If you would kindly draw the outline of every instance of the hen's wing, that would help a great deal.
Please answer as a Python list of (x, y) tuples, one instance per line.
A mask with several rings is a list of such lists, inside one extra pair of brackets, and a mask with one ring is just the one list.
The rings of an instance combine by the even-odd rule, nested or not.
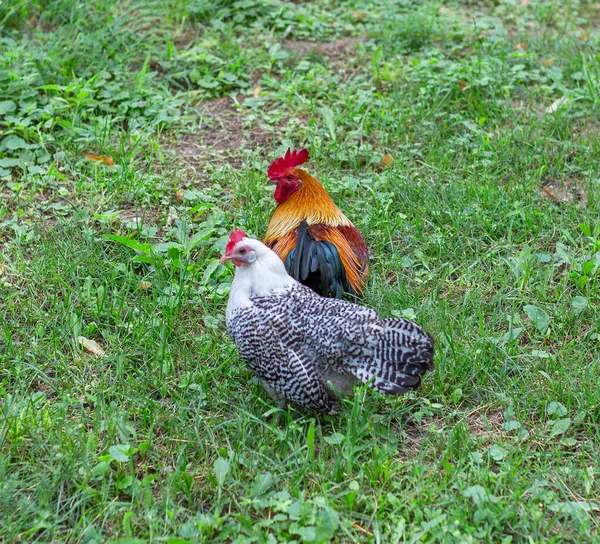
[(277, 324), (277, 333), (285, 345), (307, 344), (316, 354), (319, 362), (344, 358), (352, 352), (352, 345), (359, 341), (364, 332), (360, 326), (378, 321), (378, 315), (374, 310), (339, 299), (322, 297), (304, 285), (297, 284), (285, 292), (252, 299), (258, 313), (264, 315), (264, 319)]
[[(297, 405), (317, 412), (334, 413), (339, 410), (339, 400), (322, 378), (322, 370), (317, 367), (316, 362), (318, 355), (309, 345), (298, 341), (298, 337), (290, 332), (285, 313), (273, 312), (267, 313), (254, 305), (239, 311), (231, 320), (228, 327), (242, 357), (266, 389), (276, 401), (284, 399)], [(277, 310), (282, 308), (269, 304), (270, 310)]]
[[(276, 307), (279, 315), (277, 328), (280, 339), (287, 346), (305, 345), (313, 354), (319, 370), (326, 365), (353, 375), (358, 379), (384, 394), (400, 394), (419, 386), (421, 375), (433, 368), (434, 343), (432, 338), (415, 323), (404, 319), (380, 319), (376, 312), (362, 306), (341, 300), (321, 297), (302, 285), (297, 285), (287, 293), (269, 298), (268, 307)], [(259, 311), (267, 311), (267, 297), (254, 299)]]

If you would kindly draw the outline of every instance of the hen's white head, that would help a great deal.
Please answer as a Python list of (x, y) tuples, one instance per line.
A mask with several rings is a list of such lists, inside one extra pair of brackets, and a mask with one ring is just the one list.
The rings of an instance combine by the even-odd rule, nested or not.
[[(232, 261), (236, 267), (241, 267), (251, 265), (257, 261), (265, 262), (266, 261), (273, 261), (272, 256), (273, 252), (258, 240), (248, 238), (245, 232), (239, 229), (235, 229), (230, 233), (229, 242), (227, 243), (224, 255), (220, 258), (220, 262)], [(277, 262), (276, 266), (283, 265), (277, 257)]]
[(229, 241), (220, 262), (232, 261), (236, 267), (236, 272), (230, 292), (230, 297), (228, 308), (240, 305), (247, 305), (251, 296), (262, 296), (280, 288), (288, 287), (294, 284), (295, 280), (288, 274), (282, 261), (273, 251), (257, 240), (248, 238), (243, 230), (236, 229), (231, 232)]

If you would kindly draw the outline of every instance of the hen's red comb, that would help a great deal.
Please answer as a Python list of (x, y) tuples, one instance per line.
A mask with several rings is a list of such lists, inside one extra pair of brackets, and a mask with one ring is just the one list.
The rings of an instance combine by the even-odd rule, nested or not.
[(246, 232), (240, 229), (234, 229), (230, 234), (229, 238), (229, 242), (227, 244), (225, 249), (225, 253), (228, 254), (232, 251), (236, 244), (240, 241), (246, 236)]
[(308, 160), (309, 155), (307, 149), (302, 149), (299, 151), (288, 149), (286, 154), (272, 162), (268, 170), (268, 175), (269, 179), (276, 179), (285, 175), (287, 169), (295, 167), (304, 163)]

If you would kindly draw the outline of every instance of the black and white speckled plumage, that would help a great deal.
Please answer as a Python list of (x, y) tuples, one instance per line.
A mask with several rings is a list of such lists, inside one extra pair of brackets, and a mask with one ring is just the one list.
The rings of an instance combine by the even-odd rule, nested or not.
[(378, 392), (389, 395), (399, 395), (419, 386), (421, 374), (433, 368), (433, 339), (414, 323), (403, 319), (380, 319), (375, 311), (346, 301), (322, 297), (285, 274), (283, 264), (274, 253), (258, 241), (245, 238), (237, 245), (255, 253), (252, 261), (237, 268), (227, 309), (227, 327), (243, 358), (272, 397), (284, 407), (286, 401), (318, 412), (335, 413), (339, 408), (339, 398), (328, 382), (341, 393), (348, 394), (356, 380), (367, 383)]

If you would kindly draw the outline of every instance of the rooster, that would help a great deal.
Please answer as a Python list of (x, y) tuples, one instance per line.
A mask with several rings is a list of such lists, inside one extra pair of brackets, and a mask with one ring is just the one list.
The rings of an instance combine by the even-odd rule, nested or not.
[(308, 160), (308, 153), (306, 149), (290, 151), (289, 147), (285, 155), (272, 162), (268, 170), (269, 181), (276, 185), (274, 196), (277, 206), (271, 217), (264, 240), (265, 245), (273, 250), (282, 260), (288, 273), (294, 278), (323, 296), (341, 298), (344, 291), (357, 296), (362, 294), (368, 273), (368, 250), (362, 235), (336, 205), (321, 184), (299, 166)]
[(433, 368), (433, 339), (416, 324), (404, 319), (380, 319), (375, 311), (350, 302), (320, 296), (288, 275), (280, 258), (260, 241), (248, 238), (242, 230), (233, 230), (220, 262), (232, 261), (237, 268), (230, 290), (226, 314), (227, 329), (237, 346), (241, 355), (267, 391), (283, 410), (288, 402), (314, 411), (333, 414), (339, 411), (340, 401), (335, 391), (344, 394), (350, 393), (356, 381), (366, 383), (373, 389), (385, 395), (399, 395), (419, 386), (422, 374)]

